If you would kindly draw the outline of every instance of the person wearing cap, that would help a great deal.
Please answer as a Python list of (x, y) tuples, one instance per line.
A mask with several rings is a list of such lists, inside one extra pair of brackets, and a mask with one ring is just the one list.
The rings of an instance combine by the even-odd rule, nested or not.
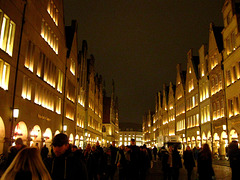
[(86, 167), (83, 161), (78, 157), (74, 155), (69, 146), (69, 142), (68, 138), (66, 134), (60, 133), (55, 136), (52, 143), (54, 156), (50, 158), (45, 159), (44, 162), (53, 180), (71, 180), (76, 179), (87, 180), (88, 178)]

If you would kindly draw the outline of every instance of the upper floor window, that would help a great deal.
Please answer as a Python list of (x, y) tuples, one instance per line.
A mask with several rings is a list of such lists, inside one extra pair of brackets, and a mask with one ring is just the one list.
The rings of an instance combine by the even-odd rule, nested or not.
[(22, 97), (25, 99), (31, 100), (31, 94), (32, 86), (31, 79), (26, 76), (24, 76), (23, 79), (22, 93)]
[(0, 48), (10, 55), (11, 56), (12, 56), (14, 40), (15, 30), (16, 26), (14, 22), (5, 14), (4, 14), (2, 10), (0, 8)]
[(49, 60), (44, 53), (43, 54), (41, 51), (40, 56), (38, 63), (37, 70), (37, 75), (46, 82), (54, 88), (55, 88), (56, 84), (56, 80), (57, 68), (52, 62), (52, 61)]
[(226, 50), (228, 56), (233, 51), (236, 49), (236, 35), (234, 31), (226, 38)]
[(44, 19), (42, 21), (41, 31), (41, 35), (44, 39), (50, 46), (55, 52), (57, 55), (58, 53), (58, 38), (54, 33), (47, 23), (46, 23)]
[(52, 0), (48, 0), (48, 5), (47, 10), (49, 14), (57, 26), (58, 26), (58, 14), (59, 12), (54, 3)]
[(0, 87), (4, 89), (4, 90), (8, 90), (9, 79), (10, 71), (10, 65), (2, 60), (1, 58), (0, 60)]
[(33, 72), (34, 62), (34, 57), (35, 45), (30, 41), (29, 40), (28, 46), (26, 52), (25, 60), (25, 64), (24, 64), (26, 68), (27, 68), (32, 72)]
[(57, 89), (60, 93), (62, 93), (63, 79), (63, 74), (61, 70), (58, 70), (58, 76)]
[(232, 80), (230, 70), (228, 70), (226, 71), (227, 81), (227, 86), (231, 84)]
[(71, 58), (70, 65), (70, 71), (74, 76), (75, 74), (75, 63)]

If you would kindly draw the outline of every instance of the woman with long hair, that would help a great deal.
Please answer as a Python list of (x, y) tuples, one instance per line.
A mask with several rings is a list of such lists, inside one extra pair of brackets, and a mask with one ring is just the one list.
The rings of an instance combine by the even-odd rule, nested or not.
[(21, 150), (14, 159), (13, 161), (2, 176), (0, 180), (18, 180), (22, 179), (29, 180), (51, 180), (51, 178), (41, 158), (39, 150), (35, 147), (28, 147)]
[(202, 151), (199, 152), (197, 161), (198, 163), (198, 168), (199, 180), (212, 180), (212, 177), (215, 176), (214, 171), (212, 165), (212, 154), (208, 144), (204, 144), (203, 147)]

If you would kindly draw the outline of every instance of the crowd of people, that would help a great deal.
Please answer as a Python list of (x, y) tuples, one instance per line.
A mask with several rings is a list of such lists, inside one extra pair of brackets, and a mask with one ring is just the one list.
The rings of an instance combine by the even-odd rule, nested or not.
[(61, 133), (53, 137), (51, 153), (45, 144), (40, 150), (38, 147), (26, 147), (20, 137), (15, 141), (16, 145), (11, 147), (4, 167), (4, 172), (0, 180), (5, 180), (14, 179), (12, 180), (24, 179), (28, 180), (32, 179), (47, 180), (51, 179), (56, 180), (71, 180), (75, 179), (88, 180), (103, 180), (114, 179), (116, 171), (118, 170), (119, 180), (147, 179), (146, 178), (148, 171), (151, 166), (152, 155), (151, 150), (146, 147), (145, 145), (140, 147), (136, 146), (135, 140), (131, 139), (131, 145), (127, 146), (120, 146), (118, 149), (113, 141), (110, 147), (101, 147), (98, 141), (95, 145), (87, 144), (86, 148), (83, 150), (74, 145), (69, 144), (67, 134)]
[[(179, 170), (184, 166), (187, 171), (188, 180), (194, 179), (192, 173), (195, 166), (197, 167), (198, 180), (210, 180), (214, 179), (215, 175), (212, 165), (212, 153), (208, 144), (204, 144), (202, 148), (195, 148), (192, 150), (188, 145), (182, 156), (181, 156), (178, 150), (178, 146), (169, 146), (166, 150), (165, 146), (157, 150), (156, 146), (152, 149), (147, 148), (145, 145), (137, 147), (133, 138), (131, 141), (131, 145), (127, 146), (122, 145), (118, 149), (113, 141), (110, 147), (101, 147), (98, 142), (94, 145), (87, 144), (86, 148), (83, 150), (74, 145), (69, 144), (68, 138), (66, 134), (60, 133), (53, 137), (51, 153), (45, 144), (40, 151), (38, 147), (26, 147), (20, 137), (15, 141), (16, 145), (11, 147), (5, 163), (4, 170), (1, 180), (21, 180), (19, 179), (34, 180), (71, 180), (75, 179), (88, 180), (113, 180), (116, 172), (118, 170), (119, 180), (145, 180), (152, 165), (152, 162), (157, 160), (157, 155), (162, 168), (163, 178), (167, 180), (177, 180), (182, 178), (179, 175)], [(228, 154), (232, 171), (232, 179), (234, 180), (238, 178), (238, 171), (240, 168), (240, 152), (237, 142), (232, 142), (229, 146)]]

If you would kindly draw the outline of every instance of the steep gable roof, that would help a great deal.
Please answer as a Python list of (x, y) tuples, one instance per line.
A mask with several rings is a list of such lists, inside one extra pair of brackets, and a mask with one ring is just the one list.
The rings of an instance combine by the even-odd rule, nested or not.
[(71, 56), (70, 55), (71, 50), (74, 38), (75, 31), (76, 33), (77, 31), (77, 22), (76, 20), (72, 20), (72, 22), (71, 26), (66, 26), (65, 29), (66, 45), (68, 50), (67, 51), (67, 57)]
[(193, 66), (197, 79), (198, 77), (198, 70), (199, 60), (199, 56), (193, 56), (192, 61)]
[(223, 29), (223, 27), (218, 26), (214, 26), (214, 24), (212, 27), (214, 35), (217, 45), (218, 51), (221, 53), (224, 47), (223, 46), (223, 40), (222, 33), (221, 33)]

